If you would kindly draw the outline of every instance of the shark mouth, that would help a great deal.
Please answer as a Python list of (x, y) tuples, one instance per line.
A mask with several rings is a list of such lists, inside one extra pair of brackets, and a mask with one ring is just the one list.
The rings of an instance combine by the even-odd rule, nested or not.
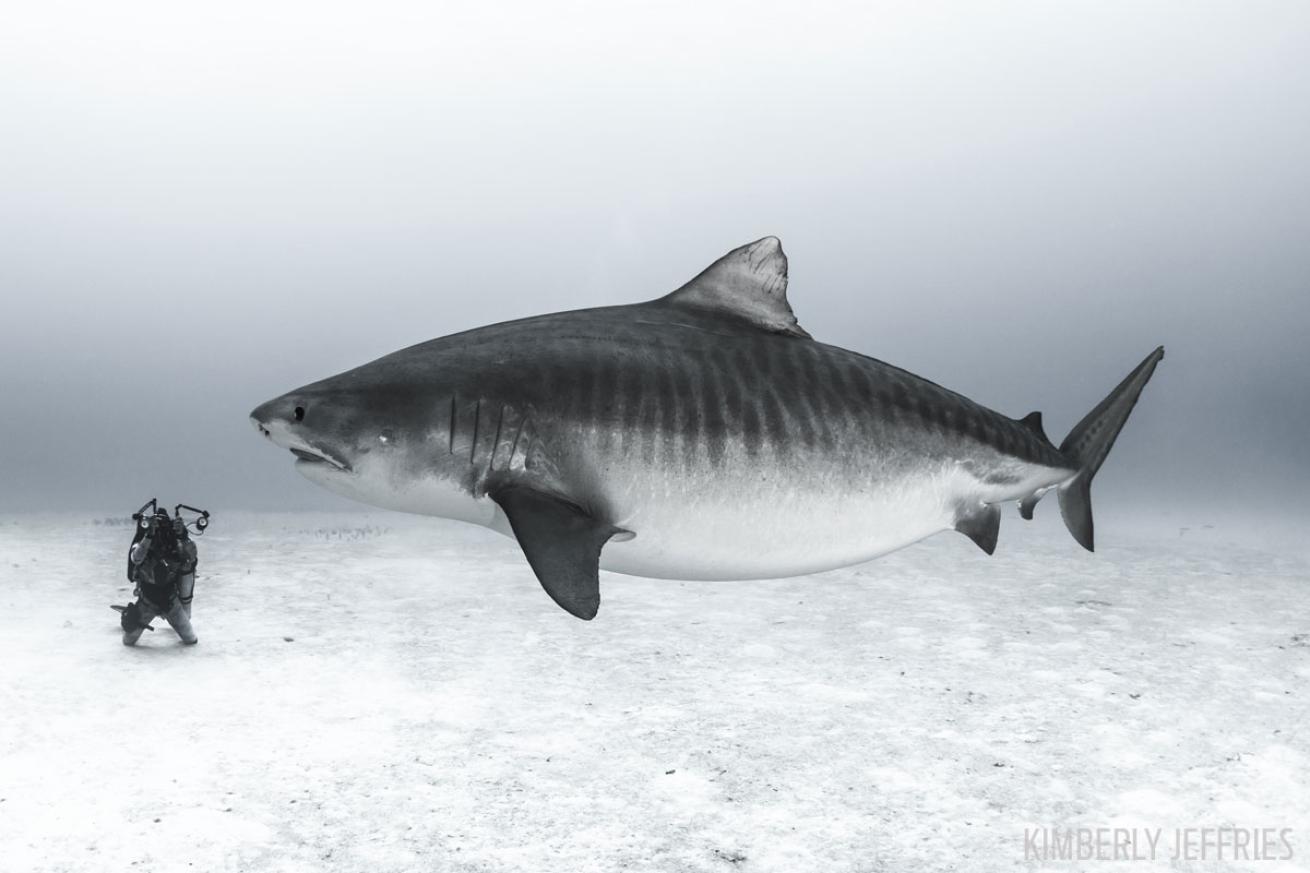
[(291, 447), (290, 452), (301, 462), (312, 464), (322, 464), (340, 471), (347, 472), (351, 470), (349, 464), (335, 459), (321, 452)]

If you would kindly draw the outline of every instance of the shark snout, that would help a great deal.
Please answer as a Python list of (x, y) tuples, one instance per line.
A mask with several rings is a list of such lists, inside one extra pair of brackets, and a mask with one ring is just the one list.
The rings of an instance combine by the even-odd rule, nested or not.
[(261, 434), (279, 447), (287, 449), (301, 461), (308, 463), (325, 462), (328, 466), (347, 471), (352, 469), (339, 453), (325, 446), (323, 440), (317, 437), (306, 423), (309, 403), (305, 399), (287, 395), (267, 402), (253, 410), (249, 416), (252, 424)]
[(308, 404), (305, 399), (292, 395), (284, 395), (268, 401), (255, 408), (250, 414), (250, 419), (255, 426), (262, 430), (267, 430), (271, 425), (279, 423), (288, 424), (298, 424), (303, 422), (305, 418)]
[(252, 423), (261, 434), (271, 439), (281, 447), (290, 448), (297, 439), (294, 426), (303, 422), (306, 410), (304, 402), (298, 399), (285, 396), (268, 401), (251, 411), (250, 418)]

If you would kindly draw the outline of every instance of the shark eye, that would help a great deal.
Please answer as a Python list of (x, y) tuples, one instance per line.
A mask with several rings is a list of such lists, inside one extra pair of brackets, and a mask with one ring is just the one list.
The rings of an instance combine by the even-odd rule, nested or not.
[(294, 410), (294, 417), (297, 422), (303, 421), (305, 416), (305, 409), (301, 406), (296, 406)]

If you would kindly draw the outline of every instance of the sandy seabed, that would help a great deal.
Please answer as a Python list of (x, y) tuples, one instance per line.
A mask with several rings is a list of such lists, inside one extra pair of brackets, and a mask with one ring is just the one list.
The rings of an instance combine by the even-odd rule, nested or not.
[[(454, 523), (388, 514), (218, 514), (201, 547), (194, 620), (201, 644), (186, 649), (160, 620), (136, 650), (122, 647), (111, 603), (128, 599), (123, 560), (132, 529), (91, 514), (0, 517), (0, 870), (18, 871), (717, 871), (1310, 870), (1310, 559), (1207, 526), (1098, 529), (1099, 552), (1084, 554), (1060, 527), (1054, 505), (1028, 525), (1008, 511), (996, 556), (987, 558), (962, 536), (944, 535), (867, 565), (805, 578), (762, 582), (679, 583), (602, 574), (602, 611), (593, 623), (578, 622), (550, 603), (511, 540)], [(1172, 862), (1163, 843), (1155, 861), (1072, 861), (1026, 857), (1026, 828), (1290, 828), (1291, 860)]]

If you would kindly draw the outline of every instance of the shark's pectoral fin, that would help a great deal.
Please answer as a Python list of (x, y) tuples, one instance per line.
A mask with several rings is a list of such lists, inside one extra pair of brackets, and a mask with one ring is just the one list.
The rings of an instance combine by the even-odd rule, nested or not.
[(557, 604), (576, 617), (589, 621), (596, 615), (599, 605), (598, 563), (602, 548), (610, 538), (626, 531), (595, 519), (578, 506), (557, 496), (523, 486), (507, 486), (490, 494), (505, 513), (514, 534), (542, 587)]
[(994, 552), (998, 540), (1001, 512), (997, 504), (982, 504), (968, 509), (962, 508), (956, 519), (955, 530), (967, 536), (985, 552), (990, 555)]

